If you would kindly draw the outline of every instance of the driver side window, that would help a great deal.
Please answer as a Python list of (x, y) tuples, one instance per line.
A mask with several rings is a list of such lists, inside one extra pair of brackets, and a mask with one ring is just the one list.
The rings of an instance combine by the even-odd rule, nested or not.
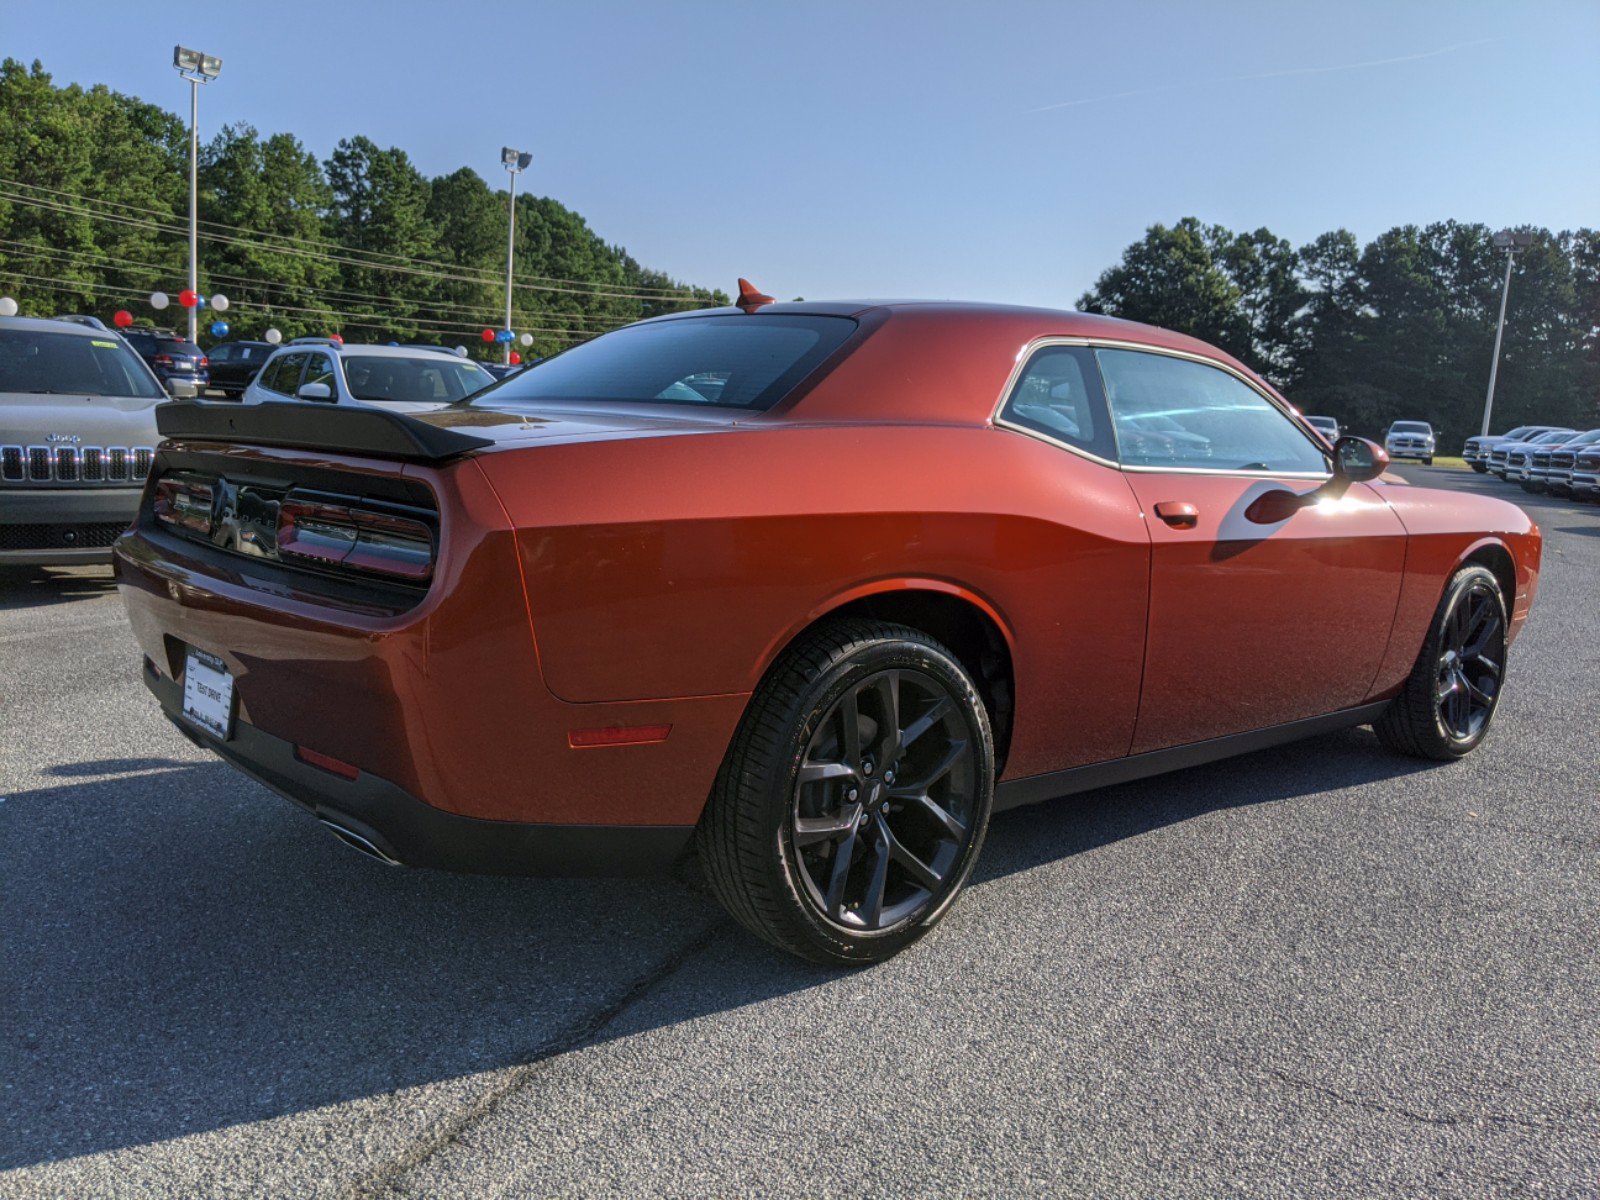
[(1326, 473), (1329, 468), (1325, 454), (1290, 417), (1242, 380), (1217, 367), (1172, 355), (1104, 348), (1096, 352), (1105, 385), (1120, 460), (1125, 466), (1286, 473)]

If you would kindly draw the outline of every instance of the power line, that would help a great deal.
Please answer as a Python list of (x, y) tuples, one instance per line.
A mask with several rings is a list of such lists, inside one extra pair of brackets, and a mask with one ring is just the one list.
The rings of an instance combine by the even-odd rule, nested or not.
[[(325, 310), (273, 304), (259, 305), (244, 300), (232, 303), (225, 319), (233, 319), (235, 308), (260, 312), (308, 313), (344, 328), (363, 328), (388, 332), (407, 325), (422, 327), (429, 332), (452, 332), (469, 335), (469, 340), (481, 337), (481, 324), (466, 325), (415, 317), (397, 318), (389, 324), (367, 322)], [(115, 295), (121, 290), (104, 285), (68, 281), (16, 271), (0, 270), (0, 276), (29, 281), (32, 287), (68, 294)], [(521, 331), (578, 339), (586, 339), (600, 335), (596, 331), (567, 329), (552, 327), (528, 327)]]
[[(412, 302), (374, 294), (347, 290), (316, 288), (280, 281), (253, 278), (220, 271), (208, 271), (207, 275), (214, 280), (239, 283), (252, 287), (271, 288), (316, 300), (328, 299), (331, 312), (341, 303), (383, 308), (403, 312), (419, 305), (426, 311), (442, 314), (453, 312), (464, 319), (481, 320), (481, 307), (443, 302)], [(112, 270), (139, 271), (147, 275), (164, 275), (180, 268), (122, 258), (101, 251), (57, 249), (14, 239), (0, 238), (0, 246), (11, 246), (13, 255), (20, 257), (24, 254), (67, 260), (77, 266), (80, 258), (94, 264), (105, 263)], [(544, 313), (533, 316), (556, 317), (570, 324), (591, 324), (607, 330), (639, 319), (634, 316), (609, 316), (593, 314)], [(257, 303), (276, 304), (275, 300), (268, 299)]]
[[(570, 278), (524, 273), (520, 278), (550, 284), (573, 284), (581, 294), (666, 302), (703, 301), (691, 287), (669, 288), (640, 287), (626, 291), (602, 291), (599, 284)], [(0, 184), (113, 208), (161, 217), (170, 215), (159, 210), (122, 202), (116, 202), (21, 181), (0, 178)], [(389, 258), (404, 263), (455, 271), (481, 272), (484, 278), (474, 281), (497, 285), (499, 280), (485, 269), (405, 256), (391, 252), (336, 246), (345, 254)], [(249, 234), (254, 239), (278, 239), (290, 243), (285, 246), (266, 245), (259, 248), (288, 254), (307, 253), (293, 235), (256, 230), (220, 222), (201, 220), (200, 225)], [(109, 216), (56, 203), (52, 206), (29, 197), (12, 194), (8, 198), (16, 202), (92, 217)], [(163, 222), (141, 222), (125, 218), (122, 222), (187, 236), (187, 229)], [(352, 261), (352, 264), (374, 269), (399, 269), (382, 262)], [(248, 244), (218, 234), (208, 240), (230, 244)], [(535, 283), (516, 283), (518, 287), (539, 288)], [(575, 289), (544, 287), (537, 290), (563, 291)]]

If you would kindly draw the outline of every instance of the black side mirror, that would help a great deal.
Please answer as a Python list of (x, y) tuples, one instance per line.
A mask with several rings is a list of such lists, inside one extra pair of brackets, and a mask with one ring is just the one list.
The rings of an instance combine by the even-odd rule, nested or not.
[(1334, 444), (1334, 478), (1348, 482), (1364, 482), (1377, 478), (1389, 467), (1389, 455), (1382, 447), (1367, 439), (1351, 436), (1341, 436)]

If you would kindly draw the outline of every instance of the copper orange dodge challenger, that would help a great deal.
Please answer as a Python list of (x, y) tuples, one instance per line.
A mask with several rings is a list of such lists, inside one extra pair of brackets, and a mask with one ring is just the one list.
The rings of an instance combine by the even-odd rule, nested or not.
[(391, 863), (496, 872), (621, 874), (664, 867), (692, 849), (736, 919), (779, 946), (820, 962), (865, 963), (888, 957), (936, 924), (971, 873), (993, 811), (1364, 723), (1397, 752), (1444, 760), (1467, 754), (1486, 736), (1536, 584), (1542, 536), (1519, 508), (1492, 498), (1424, 489), (1385, 475), (1383, 450), (1355, 437), (1328, 444), (1263, 379), (1208, 344), (1151, 327), (1070, 312), (954, 303), (772, 303), (747, 287), (738, 306), (651, 319), (593, 339), (459, 403), (417, 416), (347, 405), (174, 403), (159, 410), (163, 437), (136, 522), (115, 546), (116, 569), (152, 693), (189, 738), (313, 813), (349, 844)]

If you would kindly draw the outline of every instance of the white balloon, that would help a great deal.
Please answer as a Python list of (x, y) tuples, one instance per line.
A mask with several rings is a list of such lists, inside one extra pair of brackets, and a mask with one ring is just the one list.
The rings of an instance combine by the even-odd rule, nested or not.
[(282, 332), (275, 328), (268, 328), (263, 335), (265, 340), (270, 344), (277, 345), (282, 341)]
[(229, 300), (224, 294), (215, 294), (210, 301), (211, 307), (218, 312), (225, 312), (229, 306)]
[(160, 310), (167, 308), (170, 302), (166, 293), (157, 291), (151, 294), (150, 299), (150, 303), (153, 308)]
[(16, 300), (10, 296), (0, 297), (0, 316), (10, 317), (16, 315), (18, 311), (18, 305)]
[(522, 333), (519, 340), (522, 346), (527, 347), (531, 346), (535, 340), (531, 333)]
[(464, 358), (468, 356), (468, 349), (463, 345), (458, 345), (454, 348), (453, 352), (456, 356)]

